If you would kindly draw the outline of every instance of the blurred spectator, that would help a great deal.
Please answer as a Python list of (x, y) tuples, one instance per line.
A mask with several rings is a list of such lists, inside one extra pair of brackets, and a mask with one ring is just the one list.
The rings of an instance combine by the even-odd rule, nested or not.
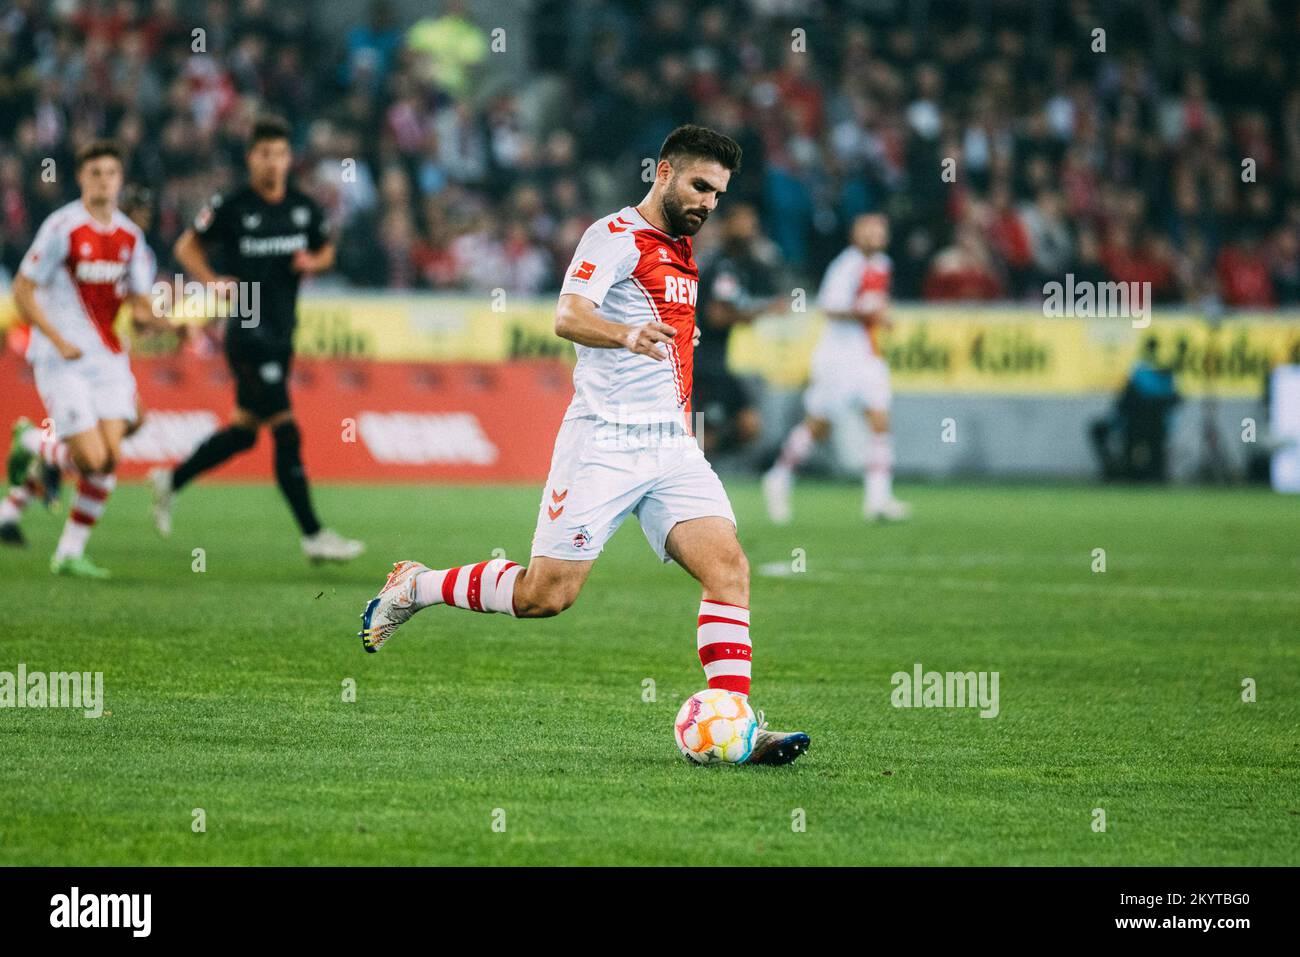
[(1228, 306), (1243, 307), (1269, 307), (1276, 305), (1269, 265), (1263, 253), (1259, 239), (1252, 231), (1243, 233), (1238, 241), (1224, 247), (1218, 255), (1215, 267), (1223, 300)]

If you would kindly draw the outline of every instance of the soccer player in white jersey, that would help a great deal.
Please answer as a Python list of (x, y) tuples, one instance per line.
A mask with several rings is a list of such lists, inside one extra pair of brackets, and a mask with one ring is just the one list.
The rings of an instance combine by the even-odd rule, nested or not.
[[(16, 423), (8, 463), (10, 485), (21, 486), (32, 462), (39, 458), (47, 466), (77, 475), (77, 492), (50, 565), (53, 573), (105, 579), (109, 573), (85, 556), (85, 545), (116, 483), (115, 470), (123, 437), (138, 416), (136, 386), (126, 350), (113, 329), (121, 303), (129, 301), (136, 324), (154, 328), (163, 323), (152, 315), (148, 300), (155, 273), (155, 260), (140, 230), (116, 205), (124, 181), (121, 151), (111, 141), (89, 143), (78, 155), (76, 174), (82, 197), (52, 213), (41, 226), (12, 286), (15, 302), (22, 317), (33, 325), (27, 354), (51, 427), (42, 431), (23, 419)], [(15, 502), (12, 490), (0, 508), (0, 524), (16, 524), (24, 502)]]
[[(675, 561), (704, 586), (696, 625), (698, 654), (709, 686), (749, 695), (751, 659), (748, 563), (736, 536), (735, 518), (723, 487), (690, 432), (689, 415), (698, 274), (690, 238), (704, 225), (740, 164), (741, 149), (732, 139), (706, 128), (687, 125), (672, 132), (662, 145), (653, 185), (642, 201), (594, 223), (585, 233), (568, 268), (557, 307), (555, 333), (575, 343), (574, 397), (559, 429), (527, 567), (502, 558), (435, 570), (413, 561), (398, 561), (380, 593), (365, 606), (361, 636), (366, 651), (377, 652), (400, 626), (422, 609), (437, 604), (526, 618), (553, 617), (573, 605), (602, 549), (626, 518), (635, 515), (653, 551), (664, 562)], [(806, 733), (769, 731), (763, 726), (748, 763), (781, 764), (795, 760), (809, 745)]]
[(864, 412), (870, 431), (864, 486), (863, 515), (870, 520), (901, 520), (908, 516), (910, 507), (894, 498), (892, 490), (893, 451), (889, 412), (891, 397), (889, 370), (878, 344), (878, 333), (886, 326), (892, 263), (885, 251), (889, 238), (888, 220), (882, 214), (863, 214), (854, 219), (850, 245), (829, 264), (818, 296), (827, 321), (813, 355), (809, 387), (804, 396), (806, 417), (786, 437), (775, 465), (764, 475), (763, 490), (770, 519), (780, 525), (791, 521), (791, 493), (796, 470), (818, 444), (830, 437), (833, 418), (844, 412)]

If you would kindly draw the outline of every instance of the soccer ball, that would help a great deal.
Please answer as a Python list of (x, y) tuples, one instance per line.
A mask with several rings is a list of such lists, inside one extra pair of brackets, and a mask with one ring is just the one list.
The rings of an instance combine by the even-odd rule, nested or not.
[(699, 764), (726, 763), (739, 764), (747, 760), (752, 752), (758, 728), (757, 719), (745, 696), (718, 688), (699, 691), (684, 702), (676, 717), (674, 728), (676, 742), (683, 755), (692, 762)]

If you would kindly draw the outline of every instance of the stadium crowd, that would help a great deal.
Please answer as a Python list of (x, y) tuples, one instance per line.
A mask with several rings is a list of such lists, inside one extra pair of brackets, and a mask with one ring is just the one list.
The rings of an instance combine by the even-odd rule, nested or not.
[(0, 14), (0, 269), (11, 275), (44, 215), (76, 194), (67, 170), (79, 144), (111, 134), (129, 149), (128, 180), (152, 189), (152, 242), (169, 272), (171, 244), (207, 196), (238, 178), (244, 138), (258, 112), (277, 111), (294, 125), (300, 183), (325, 203), (341, 236), (339, 274), (356, 287), (507, 290), (525, 294), (555, 290), (580, 234), (595, 216), (640, 195), (642, 166), (671, 127), (689, 119), (719, 128), (740, 140), (747, 160), (728, 197), (753, 202), (791, 277), (814, 283), (858, 211), (884, 209), (894, 221), (895, 295), (933, 300), (1038, 299), (1044, 282), (1064, 277), (1151, 281), (1156, 302), (1221, 302), (1231, 307), (1300, 306), (1300, 15), (1294, 2), (1183, 0), (1163, 4), (1066, 2), (911, 5), (890, 0), (602, 3), (538, 0), (529, 6), (530, 41), (493, 53), (493, 24), (461, 0), (425, 5), (414, 20), (383, 0), (362, 6), (347, 31), (324, 33), (305, 4), (247, 0), (3, 0)]

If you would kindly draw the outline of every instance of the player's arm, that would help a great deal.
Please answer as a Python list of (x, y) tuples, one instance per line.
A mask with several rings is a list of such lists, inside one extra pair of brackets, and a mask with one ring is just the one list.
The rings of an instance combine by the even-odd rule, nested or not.
[(159, 332), (170, 330), (171, 320), (158, 308), (153, 295), (153, 284), (156, 274), (156, 259), (142, 234), (133, 249), (128, 271), (128, 293), (126, 300), (129, 306), (133, 323), (137, 329)]
[(233, 280), (228, 277), (220, 277), (212, 268), (200, 238), (193, 228), (188, 228), (177, 240), (173, 248), (173, 255), (186, 274), (205, 284), (214, 284)]
[(146, 294), (135, 293), (127, 297), (133, 323), (136, 328), (158, 332), (171, 330), (172, 326), (168, 318), (155, 312), (152, 298)]
[(296, 252), (292, 258), (292, 269), (301, 274), (308, 275), (325, 272), (333, 268), (335, 260), (336, 248), (331, 236), (324, 212), (316, 203), (310, 202), (308, 206), (310, 210), (310, 218), (307, 229), (308, 241), (307, 248)]
[(636, 326), (629, 326), (601, 318), (594, 302), (578, 294), (562, 294), (558, 301), (555, 323), (555, 332), (560, 337), (578, 344), (595, 348), (626, 348), (634, 353), (649, 356), (657, 360), (664, 360), (668, 355), (658, 344), (671, 342), (675, 331), (670, 325), (654, 321)]
[(293, 269), (299, 273), (310, 274), (325, 272), (333, 268), (336, 252), (335, 243), (328, 242), (316, 250), (305, 250), (301, 249), (295, 252), (292, 262)]
[(73, 360), (81, 357), (81, 351), (62, 337), (45, 314), (36, 300), (35, 292), (38, 286), (32, 279), (20, 271), (13, 283), (12, 291), (19, 314), (48, 338), (65, 360)]

